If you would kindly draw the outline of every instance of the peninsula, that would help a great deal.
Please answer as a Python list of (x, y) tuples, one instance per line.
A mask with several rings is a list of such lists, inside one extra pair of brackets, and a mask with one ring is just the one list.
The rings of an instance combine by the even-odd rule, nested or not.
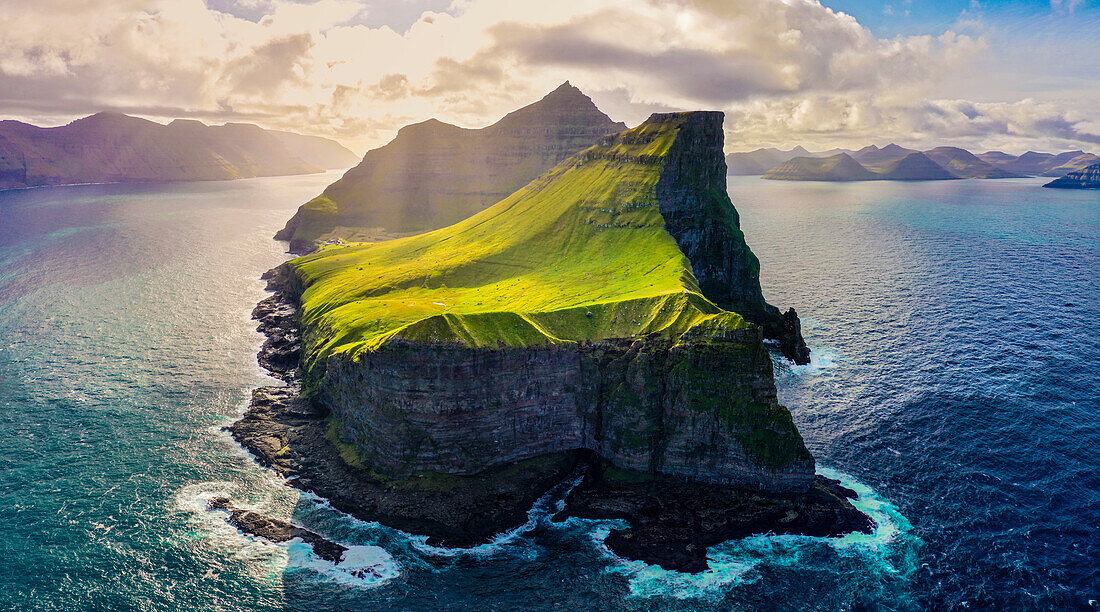
[(1100, 189), (1100, 163), (1096, 163), (1081, 170), (1070, 172), (1064, 176), (1044, 185), (1044, 187), (1052, 188), (1075, 189)]
[[(472, 545), (523, 522), (532, 503), (548, 491), (566, 495), (563, 516), (626, 518), (631, 527), (613, 532), (607, 542), (618, 554), (689, 572), (706, 568), (706, 546), (734, 537), (764, 532), (830, 535), (870, 530), (873, 522), (850, 504), (854, 493), (819, 475), (788, 410), (778, 402), (766, 335), (778, 335), (785, 352), (797, 358), (804, 346), (793, 309), (784, 315), (764, 301), (759, 284), (759, 262), (747, 245), (726, 189), (721, 112), (656, 114), (636, 128), (604, 138), (480, 213), (440, 230), (380, 243), (326, 246), (267, 274), (274, 293), (254, 313), (268, 337), (260, 361), (289, 385), (256, 390), (250, 410), (230, 431), (261, 460), (351, 514), (429, 536), (434, 543)], [(566, 486), (581, 463), (588, 467), (579, 486)]]
[(60, 127), (43, 128), (15, 121), (0, 121), (0, 189), (83, 183), (222, 180), (255, 177), (314, 173), (329, 169), (346, 167), (354, 163), (355, 155), (335, 141), (318, 137), (266, 130), (251, 124), (230, 124), (211, 126), (192, 120), (176, 120), (166, 125), (118, 113), (105, 112), (89, 116)]

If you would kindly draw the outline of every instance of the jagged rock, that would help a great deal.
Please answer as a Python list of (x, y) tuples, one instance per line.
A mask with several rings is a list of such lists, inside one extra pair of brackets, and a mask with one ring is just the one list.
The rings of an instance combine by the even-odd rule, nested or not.
[(565, 509), (553, 519), (559, 521), (571, 517), (598, 519), (624, 519), (630, 522), (630, 527), (612, 530), (605, 541), (610, 549), (623, 558), (638, 559), (672, 570), (693, 573), (708, 570), (707, 547), (729, 540), (765, 533), (806, 535), (824, 537), (853, 532), (871, 533), (875, 522), (847, 501), (858, 496), (837, 481), (817, 476), (807, 491), (779, 493), (741, 487), (719, 486), (702, 487), (677, 479), (631, 475), (602, 464), (593, 464), (590, 475), (566, 497)]
[(228, 512), (227, 522), (248, 535), (261, 537), (276, 543), (289, 541), (297, 538), (310, 545), (317, 556), (333, 563), (339, 563), (348, 549), (344, 546), (330, 540), (314, 532), (281, 520), (272, 518), (251, 510), (236, 508), (227, 497), (219, 497), (211, 500), (208, 505), (209, 510), (222, 510)]

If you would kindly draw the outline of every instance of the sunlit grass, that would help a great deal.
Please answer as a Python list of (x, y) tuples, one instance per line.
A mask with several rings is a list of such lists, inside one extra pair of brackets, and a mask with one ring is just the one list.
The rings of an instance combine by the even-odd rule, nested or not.
[(674, 116), (627, 131), (566, 161), (497, 204), (457, 224), (433, 232), (380, 243), (331, 246), (292, 262), (306, 287), (301, 313), (307, 332), (307, 366), (334, 354), (358, 355), (377, 348), (393, 338), (431, 342), (460, 342), (473, 347), (525, 346), (592, 341), (654, 333), (676, 337), (700, 323), (729, 328), (746, 326), (739, 315), (723, 311), (701, 295), (688, 261), (665, 230), (654, 192), (661, 172), (660, 161), (674, 141), (680, 125), (679, 117)]

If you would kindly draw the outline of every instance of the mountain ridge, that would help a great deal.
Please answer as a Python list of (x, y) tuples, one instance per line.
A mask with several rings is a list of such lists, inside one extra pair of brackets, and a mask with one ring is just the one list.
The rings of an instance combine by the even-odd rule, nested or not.
[(312, 200), (302, 206), (275, 237), (290, 242), (290, 251), (300, 253), (311, 251), (319, 239), (376, 240), (431, 230), (453, 224), (494, 204), (564, 159), (593, 144), (600, 137), (626, 129), (625, 124), (614, 122), (594, 105), (590, 98), (567, 81), (538, 101), (511, 112), (486, 128), (463, 128), (432, 119), (402, 127), (392, 141), (363, 155), (362, 161)]
[(0, 122), (0, 189), (81, 183), (222, 180), (261, 176), (314, 173), (345, 164), (355, 156), (336, 142), (326, 139), (283, 132), (268, 131), (251, 124), (228, 123), (220, 126), (209, 126), (195, 120), (175, 120), (166, 125), (116, 112), (101, 112), (81, 118), (63, 126), (45, 128), (10, 120)]
[[(822, 173), (811, 169), (821, 166), (811, 161), (801, 161), (781, 167), (795, 158), (824, 159), (844, 153), (873, 174), (867, 180), (878, 180), (903, 158), (914, 153), (922, 153), (938, 166), (956, 178), (985, 179), (1020, 178), (1031, 176), (1061, 176), (1070, 171), (1082, 169), (1100, 160), (1096, 155), (1079, 151), (1072, 151), (1056, 154), (1028, 152), (1017, 157), (997, 150), (976, 154), (960, 147), (940, 146), (924, 151), (919, 151), (891, 143), (883, 147), (869, 145), (858, 150), (838, 149), (820, 152), (810, 152), (799, 146), (788, 151), (772, 148), (726, 154), (729, 175), (748, 176), (774, 174), (787, 176), (789, 180), (834, 180), (825, 178), (808, 178)], [(795, 179), (799, 165), (806, 168), (802, 179)], [(943, 174), (929, 166), (930, 176)], [(854, 170), (848, 174), (858, 174)]]

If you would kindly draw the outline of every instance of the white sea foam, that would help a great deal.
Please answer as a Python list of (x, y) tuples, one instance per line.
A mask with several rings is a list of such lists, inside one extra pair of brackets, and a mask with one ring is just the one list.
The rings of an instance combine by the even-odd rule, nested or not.
[(230, 497), (241, 489), (239, 485), (229, 482), (206, 482), (185, 486), (175, 497), (176, 508), (191, 514), (190, 522), (195, 526), (194, 535), (216, 550), (246, 562), (246, 566), (258, 574), (280, 574), (284, 571), (307, 570), (323, 578), (355, 586), (376, 587), (401, 575), (401, 567), (383, 547), (371, 545), (349, 545), (342, 560), (335, 564), (317, 556), (310, 545), (297, 538), (279, 544), (261, 537), (244, 534), (226, 521), (227, 512), (209, 510), (209, 502), (216, 497)]
[(818, 374), (836, 368), (842, 360), (842, 355), (837, 351), (833, 349), (825, 347), (811, 347), (810, 358), (810, 364), (789, 364), (789, 371), (795, 375), (809, 375)]
[(378, 546), (362, 545), (349, 546), (342, 560), (335, 564), (314, 555), (311, 545), (296, 538), (283, 544), (287, 551), (289, 561), (288, 568), (294, 571), (307, 570), (326, 579), (357, 587), (377, 587), (387, 583), (401, 575), (400, 566), (386, 550)]
[(177, 509), (189, 513), (189, 523), (194, 527), (190, 537), (199, 540), (216, 552), (243, 562), (250, 572), (257, 576), (279, 574), (286, 566), (285, 548), (259, 538), (248, 537), (226, 521), (227, 514), (223, 511), (212, 511), (208, 510), (210, 500), (217, 497), (228, 496), (239, 490), (239, 485), (229, 482), (202, 482), (183, 487), (173, 499)]

